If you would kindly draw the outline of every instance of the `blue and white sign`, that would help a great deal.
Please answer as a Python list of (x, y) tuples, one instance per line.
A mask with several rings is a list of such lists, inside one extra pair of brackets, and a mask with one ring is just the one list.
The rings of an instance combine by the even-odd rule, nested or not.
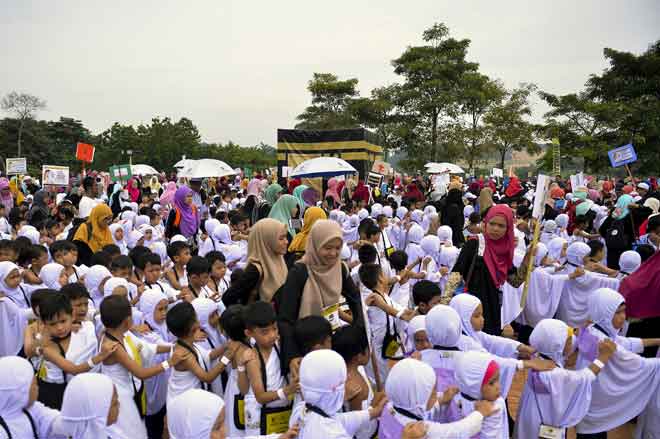
[(611, 162), (612, 167), (617, 167), (621, 166), (637, 161), (637, 157), (636, 153), (632, 144), (628, 144), (609, 151), (608, 150), (608, 155)]

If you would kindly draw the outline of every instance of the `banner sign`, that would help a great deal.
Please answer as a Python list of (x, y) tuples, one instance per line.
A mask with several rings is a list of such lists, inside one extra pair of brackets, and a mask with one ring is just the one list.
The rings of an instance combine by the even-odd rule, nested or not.
[(367, 180), (367, 185), (374, 188), (380, 188), (381, 185), (383, 180), (383, 175), (377, 173), (369, 172)]
[(42, 185), (65, 186), (69, 186), (69, 168), (64, 166), (42, 165)]
[(112, 182), (120, 182), (126, 181), (132, 177), (131, 167), (128, 163), (124, 165), (113, 166), (109, 168), (110, 178)]
[(76, 159), (88, 163), (92, 163), (94, 158), (95, 148), (91, 144), (81, 143), (77, 143), (76, 154)]
[(608, 150), (608, 154), (612, 167), (617, 167), (621, 166), (637, 161), (637, 156), (634, 148), (632, 144), (628, 144), (609, 151)]
[(27, 165), (26, 158), (6, 158), (6, 175), (16, 175), (23, 174), (21, 175), (27, 174)]
[(371, 170), (371, 172), (383, 175), (387, 175), (391, 174), (392, 170), (391, 165), (385, 162), (380, 160), (375, 160)]
[(545, 205), (545, 195), (549, 185), (550, 181), (547, 175), (539, 174), (537, 178), (536, 190), (534, 198), (534, 202), (532, 216), (540, 221), (540, 220), (544, 213)]
[(571, 187), (573, 191), (576, 191), (578, 187), (582, 187), (586, 186), (584, 175), (581, 171), (579, 174), (573, 175), (570, 176)]
[(492, 176), (494, 177), (498, 177), (502, 178), (503, 176), (503, 169), (497, 168), (492, 168)]

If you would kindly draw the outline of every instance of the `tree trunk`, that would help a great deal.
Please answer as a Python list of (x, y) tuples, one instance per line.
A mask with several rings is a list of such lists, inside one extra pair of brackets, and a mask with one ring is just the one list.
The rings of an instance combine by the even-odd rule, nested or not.
[(438, 161), (437, 137), (437, 127), (438, 123), (437, 119), (438, 117), (437, 112), (433, 111), (432, 125), (431, 142), (431, 146), (433, 151), (434, 157), (434, 161)]
[(22, 118), (21, 121), (19, 125), (18, 135), (17, 144), (17, 158), (21, 158), (21, 153), (22, 133), (24, 126), (25, 122)]
[(505, 147), (505, 148), (500, 149), (501, 158), (500, 161), (500, 170), (501, 168), (504, 172), (504, 168), (505, 156), (508, 148)]

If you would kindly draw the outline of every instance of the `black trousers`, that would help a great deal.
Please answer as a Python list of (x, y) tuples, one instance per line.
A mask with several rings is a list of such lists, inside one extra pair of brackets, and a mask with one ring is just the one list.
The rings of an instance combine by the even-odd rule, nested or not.
[(155, 414), (151, 415), (147, 415), (145, 418), (145, 423), (149, 439), (162, 439), (164, 431), (164, 424), (166, 413), (166, 404), (160, 411)]

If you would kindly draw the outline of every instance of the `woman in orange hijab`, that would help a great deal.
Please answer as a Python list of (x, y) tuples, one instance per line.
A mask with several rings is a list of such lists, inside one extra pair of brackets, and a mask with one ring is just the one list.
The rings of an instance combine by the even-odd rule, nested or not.
[(109, 206), (105, 204), (100, 204), (93, 208), (87, 221), (80, 225), (74, 236), (74, 241), (80, 241), (85, 243), (90, 249), (94, 253), (101, 250), (107, 245), (114, 243), (109, 227), (112, 222), (113, 214)]

